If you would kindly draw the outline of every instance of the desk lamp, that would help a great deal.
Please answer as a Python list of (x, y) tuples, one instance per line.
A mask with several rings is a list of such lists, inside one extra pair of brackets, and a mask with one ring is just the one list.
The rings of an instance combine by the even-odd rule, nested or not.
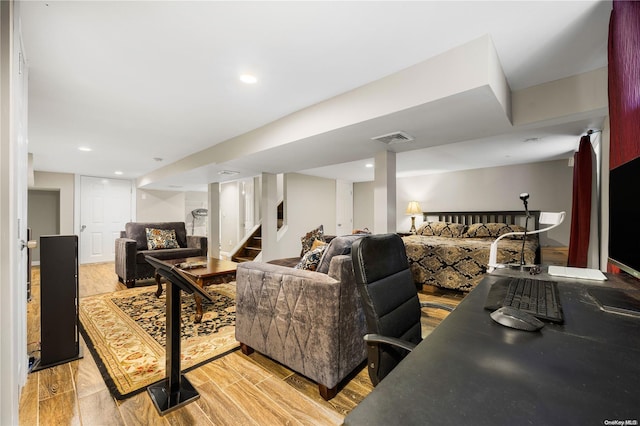
[[(564, 211), (560, 212), (543, 212), (540, 214), (539, 223), (545, 225), (552, 225), (546, 228), (527, 232), (528, 231), (520, 232), (512, 232), (501, 235), (490, 245), (490, 253), (487, 272), (491, 272), (498, 268), (505, 268), (507, 265), (497, 263), (497, 251), (498, 241), (508, 236), (523, 235), (523, 250), (524, 248), (524, 239), (526, 235), (537, 234), (548, 231), (560, 225), (563, 221), (566, 215)], [(519, 266), (523, 268), (523, 265)]]
[(410, 201), (407, 208), (406, 213), (407, 215), (411, 215), (412, 224), (410, 229), (410, 233), (412, 234), (416, 234), (415, 219), (415, 215), (420, 214), (422, 211), (420, 206), (418, 202), (416, 201)]

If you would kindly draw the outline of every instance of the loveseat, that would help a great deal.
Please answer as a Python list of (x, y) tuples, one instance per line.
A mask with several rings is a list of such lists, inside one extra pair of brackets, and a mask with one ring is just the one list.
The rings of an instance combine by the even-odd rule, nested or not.
[(115, 241), (115, 271), (120, 281), (130, 288), (135, 286), (135, 280), (151, 278), (155, 276), (155, 269), (144, 259), (147, 254), (161, 260), (170, 260), (190, 257), (207, 256), (207, 238), (202, 236), (187, 236), (185, 222), (161, 222), (157, 223), (137, 222), (130, 222), (125, 225), (125, 229)]
[(249, 354), (255, 350), (279, 362), (316, 382), (322, 397), (327, 400), (335, 396), (341, 381), (366, 359), (366, 348), (363, 337), (366, 333), (366, 326), (360, 298), (356, 285), (350, 254), (343, 253), (347, 244), (349, 249), (354, 237), (348, 236), (335, 238), (327, 249), (327, 255), (333, 244), (332, 257), (325, 257), (326, 272), (322, 263), (318, 267), (322, 272), (299, 269), (269, 263), (255, 262), (242, 263), (238, 265), (236, 277), (236, 339), (240, 342), (243, 353)]

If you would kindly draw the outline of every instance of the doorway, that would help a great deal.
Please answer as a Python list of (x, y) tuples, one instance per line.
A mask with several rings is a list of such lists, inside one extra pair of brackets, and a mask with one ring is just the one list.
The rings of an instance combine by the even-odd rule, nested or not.
[[(32, 189), (28, 191), (28, 226), (31, 230), (31, 239), (39, 242), (42, 235), (56, 235), (60, 233), (60, 191), (56, 190), (36, 190)], [(40, 249), (38, 244), (35, 248), (31, 249), (31, 263), (38, 266), (40, 262)]]
[(80, 264), (91, 263), (115, 261), (115, 239), (119, 237), (126, 223), (132, 221), (132, 181), (117, 179), (111, 179), (81, 176), (80, 183)]

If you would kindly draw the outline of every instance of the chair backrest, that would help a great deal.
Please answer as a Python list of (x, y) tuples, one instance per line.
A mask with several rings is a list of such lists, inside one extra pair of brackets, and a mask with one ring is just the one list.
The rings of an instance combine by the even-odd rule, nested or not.
[[(368, 333), (397, 338), (416, 344), (421, 341), (420, 306), (416, 289), (409, 266), (403, 241), (397, 234), (368, 235), (354, 242), (352, 248), (353, 265), (357, 285), (362, 299)], [(369, 373), (374, 386), (384, 377), (407, 355), (408, 351), (387, 345), (377, 345), (378, 356), (377, 371), (373, 371), (369, 362)]]

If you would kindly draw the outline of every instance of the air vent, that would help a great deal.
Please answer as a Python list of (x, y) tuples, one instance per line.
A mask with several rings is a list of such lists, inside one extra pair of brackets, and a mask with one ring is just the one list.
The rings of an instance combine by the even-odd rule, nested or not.
[(224, 176), (230, 176), (239, 174), (241, 172), (229, 170), (222, 170), (218, 172), (219, 175)]
[(379, 136), (372, 138), (374, 140), (382, 142), (388, 145), (403, 143), (409, 142), (414, 140), (414, 138), (408, 134), (402, 131), (395, 132)]

